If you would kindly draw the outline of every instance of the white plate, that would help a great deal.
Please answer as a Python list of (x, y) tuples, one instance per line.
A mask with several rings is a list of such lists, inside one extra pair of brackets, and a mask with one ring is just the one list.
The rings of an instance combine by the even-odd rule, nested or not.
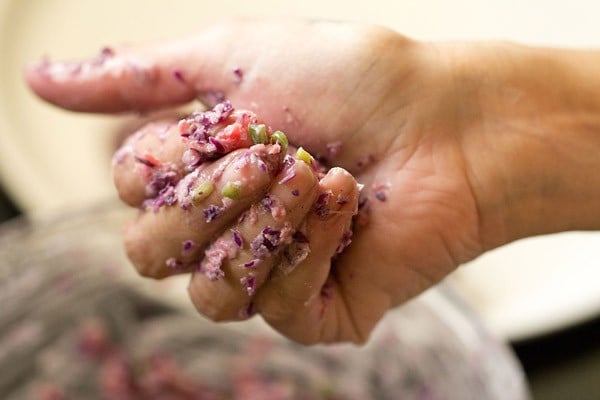
[(458, 287), (463, 295), (494, 330), (513, 340), (523, 340), (561, 329), (597, 316), (600, 311), (600, 234), (575, 232), (528, 238), (489, 252), (463, 267), (448, 280)]
[[(476, 0), (401, 2), (382, 0), (359, 2), (310, 0), (291, 2), (272, 0), (206, 2), (195, 0), (116, 1), (47, 0), (41, 1), (0, 0), (0, 181), (26, 212), (42, 214), (114, 196), (110, 178), (109, 158), (114, 147), (114, 133), (123, 123), (123, 118), (103, 117), (68, 113), (42, 103), (29, 92), (23, 83), (21, 69), (25, 62), (38, 60), (45, 54), (61, 60), (89, 56), (104, 45), (128, 43), (179, 36), (225, 15), (286, 15), (370, 21), (389, 26), (414, 37), (427, 39), (502, 38), (533, 43), (560, 45), (598, 46), (600, 42), (600, 26), (597, 22), (598, 2), (577, 0), (566, 3), (545, 0), (481, 2)], [(457, 276), (464, 293), (494, 328), (508, 337), (520, 338), (547, 332), (597, 314), (600, 309), (598, 282), (598, 236), (570, 235), (521, 243), (485, 256)], [(552, 257), (547, 256), (550, 250), (558, 253)]]

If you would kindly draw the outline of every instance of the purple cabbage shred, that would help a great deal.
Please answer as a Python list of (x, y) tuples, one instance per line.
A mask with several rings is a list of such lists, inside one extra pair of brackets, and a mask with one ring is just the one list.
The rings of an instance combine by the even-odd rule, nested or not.
[(223, 209), (215, 205), (210, 205), (203, 211), (203, 215), (206, 222), (209, 223), (218, 218), (222, 210)]
[(262, 231), (255, 239), (251, 241), (250, 247), (254, 256), (260, 259), (265, 258), (276, 250), (280, 243), (281, 235), (281, 231), (277, 229), (267, 226)]
[(209, 137), (208, 139), (210, 144), (212, 144), (217, 152), (219, 153), (223, 153), (225, 152), (225, 148), (221, 142), (213, 137)]
[(255, 268), (260, 262), (260, 260), (258, 259), (254, 259), (242, 264), (243, 267), (246, 268)]
[(244, 243), (243, 238), (239, 232), (240, 231), (234, 230), (232, 228), (232, 234), (234, 243), (241, 249), (242, 248), (243, 248)]
[(274, 207), (274, 202), (273, 198), (267, 195), (262, 199), (260, 203), (264, 210), (268, 212), (271, 212), (273, 205)]
[(293, 179), (296, 175), (296, 172), (294, 171), (289, 171), (279, 182), (279, 184), (284, 184), (288, 182)]

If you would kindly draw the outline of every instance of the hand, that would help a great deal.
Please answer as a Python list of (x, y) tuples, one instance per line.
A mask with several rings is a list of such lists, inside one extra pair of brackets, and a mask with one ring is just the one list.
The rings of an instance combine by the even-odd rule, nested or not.
[[(345, 216), (321, 230), (315, 221), (309, 239), (320, 248), (287, 276), (274, 274), (254, 294), (253, 307), (269, 324), (288, 337), (303, 343), (346, 341), (363, 342), (386, 311), (434, 285), (463, 262), (473, 259), (484, 251), (524, 236), (584, 226), (584, 217), (547, 218), (567, 200), (571, 183), (550, 187), (548, 167), (554, 163), (557, 136), (545, 116), (563, 106), (565, 91), (549, 96), (543, 79), (556, 72), (541, 61), (547, 53), (535, 50), (536, 57), (525, 56), (518, 46), (499, 44), (488, 45), (434, 44), (415, 42), (383, 28), (362, 25), (319, 22), (237, 20), (208, 27), (195, 36), (173, 42), (104, 52), (104, 56), (83, 64), (44, 63), (28, 70), (28, 83), (43, 98), (68, 109), (92, 112), (108, 112), (154, 109), (186, 102), (198, 97), (210, 102), (226, 97), (235, 107), (253, 110), (274, 128), (286, 131), (290, 141), (326, 158), (329, 165), (343, 167), (365, 186), (363, 214), (354, 229), (353, 242), (333, 264), (329, 261), (349, 221)], [(142, 275), (164, 276), (164, 270), (149, 268), (180, 244), (184, 235), (196, 235), (201, 247), (224, 227), (217, 224), (208, 232), (194, 230), (185, 214), (179, 210), (143, 215), (127, 233), (128, 250)], [(231, 318), (232, 285), (210, 285), (196, 272), (190, 283), (190, 297), (200, 312), (218, 320)], [(314, 218), (303, 210), (324, 187), (352, 193), (353, 179), (336, 169), (320, 189), (309, 173), (302, 180), (312, 198), (287, 204), (297, 221)], [(132, 191), (132, 205), (140, 202), (140, 184), (117, 175), (121, 194)], [(166, 147), (164, 158), (176, 162), (181, 150)], [(270, 177), (251, 191), (259, 194), (275, 177)], [(586, 150), (582, 164), (590, 164), (594, 153)], [(577, 190), (590, 185), (589, 181), (576, 180)], [(573, 175), (575, 169), (560, 174), (560, 182)], [(242, 205), (248, 207), (259, 198), (251, 196)], [(550, 132), (547, 139), (540, 142), (538, 132)]]

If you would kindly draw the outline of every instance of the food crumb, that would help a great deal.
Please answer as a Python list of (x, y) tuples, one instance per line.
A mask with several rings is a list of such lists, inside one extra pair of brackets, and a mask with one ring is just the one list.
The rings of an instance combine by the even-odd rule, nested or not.
[(203, 211), (203, 215), (206, 222), (209, 223), (213, 221), (217, 218), (218, 218), (222, 210), (221, 208), (215, 205), (210, 205)]
[(236, 84), (240, 84), (242, 82), (244, 73), (242, 69), (238, 67), (237, 67), (233, 69), (233, 71), (235, 82)]
[(181, 83), (186, 83), (185, 79), (181, 70), (179, 69), (174, 69), (173, 68), (172, 73), (173, 78)]
[(375, 198), (381, 202), (385, 202), (387, 199), (387, 192), (390, 188), (390, 184), (376, 183), (372, 185), (372, 189), (374, 193)]
[(191, 240), (186, 240), (182, 242), (182, 249), (181, 251), (182, 255), (186, 255), (193, 251), (196, 247), (197, 249), (197, 244), (195, 241)]
[(243, 248), (244, 243), (243, 238), (240, 233), (239, 231), (232, 229), (232, 235), (234, 243), (241, 249)]
[(260, 260), (258, 259), (253, 259), (249, 261), (241, 264), (242, 267), (247, 268), (255, 268), (260, 262)]

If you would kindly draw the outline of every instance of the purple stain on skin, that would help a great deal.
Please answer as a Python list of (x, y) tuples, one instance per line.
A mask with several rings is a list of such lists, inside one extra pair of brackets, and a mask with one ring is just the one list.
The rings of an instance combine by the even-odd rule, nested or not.
[(215, 205), (210, 205), (203, 211), (203, 215), (206, 222), (209, 223), (213, 221), (217, 218), (218, 218), (222, 210), (221, 208)]
[(246, 306), (240, 310), (239, 315), (240, 318), (249, 318), (253, 316), (255, 314), (254, 305), (252, 301), (250, 301)]
[(247, 307), (246, 310), (246, 316), (249, 317), (255, 314), (254, 305), (254, 303), (253, 302), (249, 302)]
[(389, 184), (380, 183), (376, 183), (372, 185), (372, 190), (374, 191), (374, 195), (376, 199), (384, 203), (387, 199), (387, 191), (389, 190), (390, 186)]
[(241, 249), (243, 248), (244, 242), (242, 237), (239, 231), (231, 229), (234, 243)]
[(315, 211), (320, 219), (324, 219), (325, 218), (329, 215), (330, 211), (330, 210), (328, 206), (328, 202), (331, 195), (331, 192), (327, 191), (320, 194), (317, 199), (315, 203)]
[(300, 191), (297, 189), (293, 189), (291, 192), (292, 195), (298, 197), (300, 195)]
[(182, 72), (180, 69), (174, 69), (173, 68), (172, 73), (173, 78), (181, 83), (186, 83)]
[(238, 84), (242, 82), (244, 73), (243, 74), (243, 70), (240, 68), (238, 67), (233, 69), (233, 73), (235, 78), (235, 83)]
[(107, 58), (115, 55), (115, 50), (110, 47), (106, 46), (101, 49), (100, 54), (101, 55)]
[(325, 298), (326, 299), (332, 299), (334, 294), (334, 292), (333, 288), (330, 284), (326, 282), (321, 289), (320, 293), (321, 297)]
[(375, 194), (376, 199), (382, 202), (385, 202), (387, 198), (385, 192), (381, 191), (376, 191)]
[(196, 248), (197, 248), (197, 244), (195, 241), (191, 240), (184, 240), (186, 241), (182, 242), (182, 255), (184, 255), (188, 254)]
[(303, 232), (299, 231), (295, 231), (292, 235), (293, 240), (297, 242), (298, 243), (309, 243), (309, 239), (308, 238)]
[(348, 203), (348, 197), (341, 194), (339, 194), (336, 201), (336, 204), (340, 205), (344, 205)]

